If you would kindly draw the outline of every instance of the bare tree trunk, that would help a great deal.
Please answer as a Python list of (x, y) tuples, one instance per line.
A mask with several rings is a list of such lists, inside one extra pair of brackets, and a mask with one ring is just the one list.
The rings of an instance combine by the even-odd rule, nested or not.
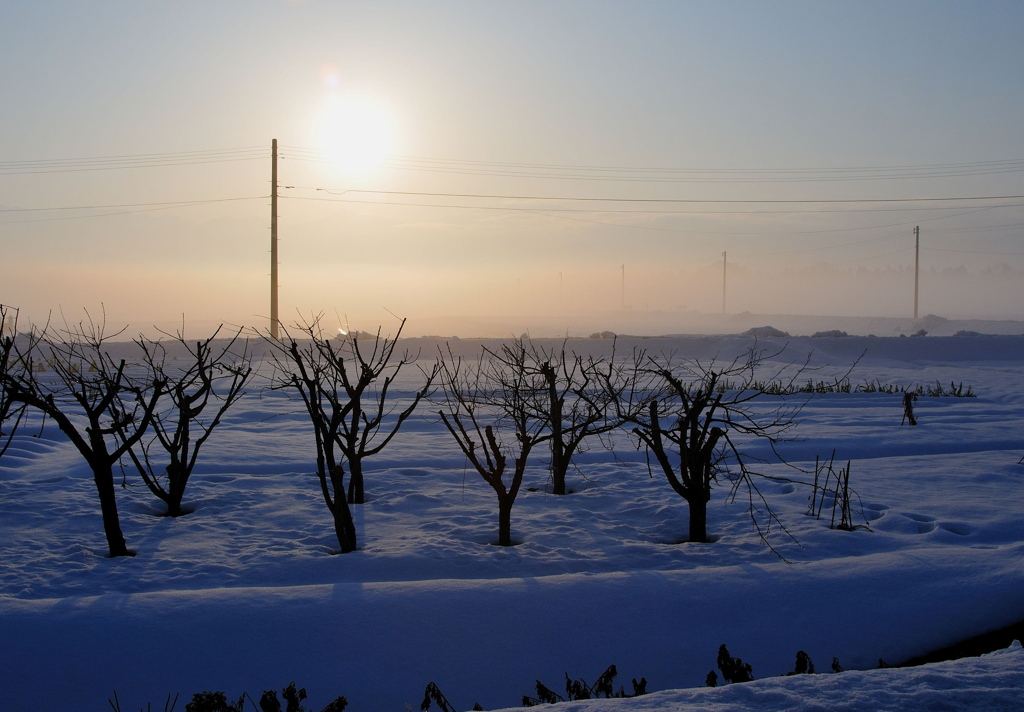
[(186, 513), (182, 511), (181, 504), (187, 480), (182, 475), (180, 467), (177, 463), (173, 463), (167, 467), (168, 486), (168, 497), (164, 500), (167, 505), (167, 510), (164, 516), (176, 517), (181, 516)]
[(568, 459), (565, 453), (563, 426), (563, 401), (559, 396), (557, 389), (556, 372), (549, 364), (541, 371), (547, 381), (550, 413), (550, 425), (552, 433), (551, 442), (551, 461), (553, 485), (552, 493), (556, 495), (562, 495), (566, 494), (565, 478), (568, 467)]
[(102, 519), (110, 557), (129, 556), (135, 556), (135, 552), (127, 548), (125, 539), (120, 526), (116, 502), (114, 480), (112, 468), (110, 462), (95, 462), (91, 463), (101, 507)]
[(164, 516), (175, 518), (183, 516), (187, 513), (182, 509), (180, 499), (176, 500), (171, 499), (166, 501), (167, 508), (164, 514)]
[(344, 479), (344, 471), (341, 465), (333, 465), (328, 472), (333, 492), (333, 500), (325, 489), (325, 499), (333, 518), (336, 535), (340, 546), (340, 554), (349, 553), (357, 549), (357, 534), (350, 508), (345, 495)]
[(364, 480), (360, 457), (349, 457), (349, 468), (348, 501), (349, 504), (364, 504), (365, 499), (364, 490)]
[[(553, 445), (552, 452), (552, 461), (551, 465), (552, 469), (553, 486), (552, 493), (556, 495), (566, 495), (566, 478), (568, 467), (570, 463), (569, 458), (564, 456), (562, 447)], [(552, 442), (557, 443), (557, 439)], [(558, 452), (555, 451), (557, 447)]]
[(514, 502), (514, 497), (504, 496), (499, 498), (499, 533), (498, 546), (512, 546), (511, 533), (511, 513)]
[(334, 507), (332, 512), (336, 534), (339, 542), (341, 553), (349, 553), (357, 549), (357, 539), (355, 525), (349, 508), (343, 497), (341, 497), (338, 504)]
[(685, 500), (688, 502), (689, 516), (689, 541), (697, 543), (708, 543), (707, 530), (707, 499), (700, 497)]

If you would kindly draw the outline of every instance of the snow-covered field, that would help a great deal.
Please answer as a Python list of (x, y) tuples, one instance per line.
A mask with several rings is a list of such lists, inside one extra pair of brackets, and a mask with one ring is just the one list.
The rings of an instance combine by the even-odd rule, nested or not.
[[(0, 465), (0, 709), (103, 710), (115, 689), (126, 712), (180, 691), (179, 707), (200, 690), (224, 690), (229, 698), (295, 683), (306, 688), (314, 711), (342, 693), (354, 712), (418, 709), (426, 683), (433, 681), (459, 709), (513, 707), (540, 681), (561, 692), (565, 673), (591, 681), (614, 662), (622, 685), (644, 676), (653, 695), (636, 700), (565, 704), (565, 710), (939, 709), (1017, 709), (1024, 704), (1024, 655), (1018, 647), (984, 658), (910, 670), (875, 670), (879, 657), (893, 664), (1024, 618), (1024, 516), (1024, 336), (982, 337), (788, 339), (779, 362), (801, 362), (813, 350), (814, 378), (842, 373), (865, 351), (850, 379), (907, 385), (951, 381), (972, 386), (978, 398), (920, 398), (918, 427), (901, 427), (901, 396), (881, 394), (807, 395), (795, 441), (782, 451), (791, 462), (811, 469), (816, 455), (852, 462), (851, 485), (861, 496), (864, 528), (848, 533), (807, 515), (809, 486), (765, 482), (763, 491), (799, 544), (773, 533), (772, 543), (790, 563), (773, 556), (753, 532), (746, 508), (717, 491), (708, 510), (713, 544), (676, 543), (686, 536), (686, 506), (623, 433), (613, 453), (596, 444), (579, 456), (567, 497), (551, 496), (543, 451), (537, 454), (512, 513), (514, 548), (496, 547), (497, 501), (427, 406), (411, 419), (391, 445), (367, 463), (367, 504), (355, 507), (361, 550), (341, 556), (314, 476), (315, 456), (308, 420), (297, 401), (254, 384), (206, 446), (185, 499), (196, 511), (180, 519), (159, 517), (160, 505), (128, 470), (128, 489), (119, 490), (122, 527), (137, 558), (108, 559), (89, 468), (58, 431), (24, 428)], [(740, 337), (668, 337), (619, 341), (620, 353), (637, 346), (687, 357), (730, 356), (751, 344)], [(751, 666), (759, 682), (730, 688), (671, 691), (702, 685), (722, 643)], [(823, 672), (835, 656), (849, 672), (764, 681), (792, 669), (796, 651), (805, 650)], [(608, 341), (577, 340), (568, 347), (607, 354)], [(429, 356), (438, 345), (427, 338), (402, 343)], [(474, 354), (480, 343), (461, 339), (454, 348)], [(403, 384), (415, 388), (415, 370)]]

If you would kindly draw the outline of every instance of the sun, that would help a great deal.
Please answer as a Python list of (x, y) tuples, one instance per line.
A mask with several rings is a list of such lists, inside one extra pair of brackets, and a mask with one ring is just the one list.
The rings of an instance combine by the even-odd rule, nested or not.
[(379, 167), (393, 150), (394, 138), (394, 125), (390, 113), (378, 103), (366, 98), (348, 98), (332, 95), (327, 98), (319, 129), (319, 145), (326, 158), (340, 171), (349, 174), (365, 174)]

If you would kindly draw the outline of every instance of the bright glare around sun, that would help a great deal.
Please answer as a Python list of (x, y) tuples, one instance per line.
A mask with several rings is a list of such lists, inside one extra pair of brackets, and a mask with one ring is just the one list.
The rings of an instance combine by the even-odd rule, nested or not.
[(337, 169), (349, 174), (364, 174), (378, 167), (393, 150), (394, 128), (390, 114), (381, 106), (367, 99), (347, 98), (331, 95), (327, 99), (319, 130), (319, 140), (321, 149), (327, 158)]

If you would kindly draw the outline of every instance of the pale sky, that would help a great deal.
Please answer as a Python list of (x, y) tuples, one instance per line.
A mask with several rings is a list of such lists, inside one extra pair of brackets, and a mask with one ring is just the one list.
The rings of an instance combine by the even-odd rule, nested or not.
[(721, 311), (722, 251), (728, 252), (729, 312), (905, 316), (912, 307), (914, 225), (921, 226), (922, 314), (1024, 317), (1024, 197), (1024, 174), (1024, 5), (1018, 2), (431, 2), (230, 1), (165, 3), (113, 0), (101, 2), (8, 2), (0, 12), (0, 302), (20, 307), (33, 319), (105, 306), (112, 323), (225, 322), (262, 326), (268, 316), (270, 143), (279, 140), (281, 312), (284, 322), (320, 310), (363, 330), (406, 315), (411, 333), (444, 331), (447, 317), (507, 315), (526, 329), (534, 318), (650, 311)]

